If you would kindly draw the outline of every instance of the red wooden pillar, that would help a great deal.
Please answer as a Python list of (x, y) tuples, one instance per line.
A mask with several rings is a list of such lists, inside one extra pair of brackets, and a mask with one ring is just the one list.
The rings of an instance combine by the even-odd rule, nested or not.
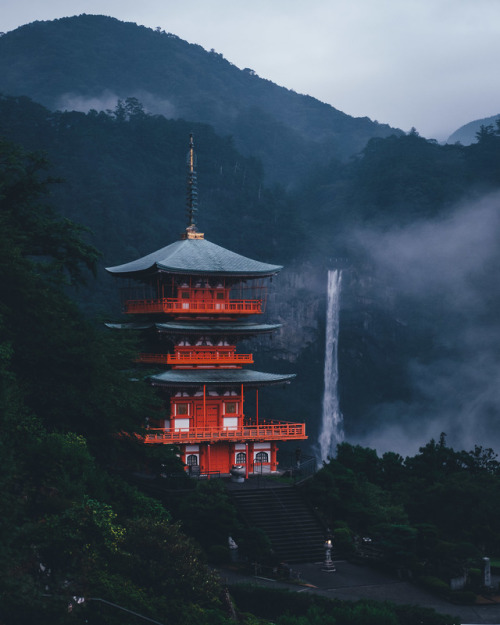
[(203, 388), (203, 421), (204, 429), (206, 430), (207, 425), (206, 422), (206, 385), (204, 385)]
[(243, 384), (241, 384), (241, 410), (242, 418), (244, 421), (244, 401), (243, 388)]
[(274, 471), (277, 469), (277, 454), (278, 448), (276, 443), (275, 442), (271, 442), (271, 470)]
[(258, 427), (259, 423), (259, 393), (257, 388), (256, 390), (256, 424)]
[(245, 475), (246, 479), (248, 479), (249, 473), (249, 447), (248, 443), (245, 443), (245, 456), (246, 460), (245, 465), (245, 471), (246, 471)]

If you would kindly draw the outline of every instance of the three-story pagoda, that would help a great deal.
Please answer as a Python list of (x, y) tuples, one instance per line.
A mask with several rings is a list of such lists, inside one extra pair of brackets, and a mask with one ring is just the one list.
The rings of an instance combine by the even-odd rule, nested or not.
[[(150, 383), (159, 390), (165, 400), (165, 411), (156, 422), (149, 422), (144, 443), (176, 445), (189, 472), (228, 474), (234, 465), (244, 467), (245, 475), (277, 471), (277, 441), (306, 439), (305, 424), (280, 421), (259, 415), (259, 389), (264, 386), (288, 383), (295, 376), (262, 372), (245, 367), (253, 362), (253, 355), (236, 352), (236, 341), (277, 330), (281, 325), (260, 323), (249, 318), (264, 313), (268, 279), (278, 273), (283, 267), (249, 259), (210, 242), (197, 229), (194, 220), (197, 206), (195, 155), (191, 136), (188, 158), (187, 228), (181, 239), (153, 253), (123, 265), (107, 268), (107, 272), (127, 283), (122, 291), (123, 311), (133, 319), (131, 323), (109, 324), (113, 327), (148, 330), (152, 350), (140, 355), (139, 360), (144, 363), (164, 365), (164, 370), (149, 378)], [(247, 414), (244, 401), (249, 391), (255, 392), (252, 414)]]

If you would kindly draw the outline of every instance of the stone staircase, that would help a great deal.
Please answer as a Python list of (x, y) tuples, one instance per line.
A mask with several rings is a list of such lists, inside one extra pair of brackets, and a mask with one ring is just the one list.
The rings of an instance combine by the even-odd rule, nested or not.
[(325, 530), (319, 521), (303, 499), (298, 489), (294, 486), (277, 486), (270, 487), (229, 489), (229, 493), (242, 518), (246, 521), (248, 525), (262, 529), (270, 539), (272, 547), (278, 559), (283, 562), (292, 563), (319, 562), (325, 559), (324, 545), (325, 537)]

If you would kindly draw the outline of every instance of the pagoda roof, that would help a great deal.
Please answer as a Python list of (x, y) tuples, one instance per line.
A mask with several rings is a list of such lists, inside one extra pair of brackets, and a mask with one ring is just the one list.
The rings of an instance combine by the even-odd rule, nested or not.
[(276, 374), (244, 369), (198, 369), (184, 370), (174, 369), (149, 377), (150, 382), (154, 385), (169, 387), (199, 387), (204, 385), (215, 386), (238, 384), (253, 387), (286, 383), (296, 377), (295, 374)]
[(104, 325), (111, 329), (116, 329), (137, 330), (144, 330), (156, 327), (154, 323), (105, 323)]
[(138, 330), (156, 329), (169, 334), (236, 334), (249, 335), (274, 332), (281, 327), (281, 324), (265, 324), (241, 322), (237, 322), (203, 321), (204, 322), (186, 321), (182, 322), (172, 321), (173, 322), (159, 323), (148, 322), (144, 323), (105, 323), (106, 327), (113, 329)]
[(200, 323), (187, 321), (185, 322), (175, 322), (159, 323), (155, 324), (158, 330), (170, 333), (175, 333), (182, 332), (186, 333), (227, 334), (248, 334), (267, 333), (272, 332), (280, 328), (282, 324), (266, 324), (235, 322), (204, 322)]
[(118, 266), (105, 268), (108, 272), (114, 275), (134, 278), (158, 272), (164, 272), (185, 275), (213, 275), (257, 277), (266, 277), (276, 274), (281, 270), (282, 266), (268, 264), (248, 258), (226, 249), (203, 238), (187, 238), (175, 242), (161, 249), (139, 259)]

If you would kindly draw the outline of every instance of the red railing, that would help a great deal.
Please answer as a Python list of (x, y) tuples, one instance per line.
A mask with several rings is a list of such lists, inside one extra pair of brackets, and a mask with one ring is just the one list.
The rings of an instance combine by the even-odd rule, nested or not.
[(137, 361), (142, 363), (167, 364), (175, 366), (206, 365), (218, 366), (219, 365), (235, 365), (250, 364), (254, 363), (252, 354), (221, 353), (217, 352), (213, 353), (205, 352), (184, 352), (175, 354), (147, 353), (142, 353), (138, 356)]
[(252, 425), (235, 428), (200, 427), (187, 429), (172, 429), (150, 428), (144, 438), (144, 443), (163, 444), (183, 443), (187, 444), (205, 442), (215, 442), (228, 440), (237, 441), (255, 440), (259, 441), (270, 440), (292, 440), (307, 439), (304, 423), (275, 422), (270, 424)]
[(160, 299), (126, 300), (124, 304), (124, 311), (127, 313), (165, 313), (188, 314), (210, 313), (221, 314), (257, 314), (262, 312), (262, 300), (236, 300), (220, 301), (211, 299), (187, 300), (168, 298), (162, 298)]
[(209, 364), (215, 365), (224, 364), (233, 364), (237, 365), (254, 363), (252, 354), (239, 354), (232, 352), (220, 352), (216, 351), (212, 352), (195, 352), (185, 352), (172, 354), (168, 354), (167, 359), (167, 363), (172, 365)]

